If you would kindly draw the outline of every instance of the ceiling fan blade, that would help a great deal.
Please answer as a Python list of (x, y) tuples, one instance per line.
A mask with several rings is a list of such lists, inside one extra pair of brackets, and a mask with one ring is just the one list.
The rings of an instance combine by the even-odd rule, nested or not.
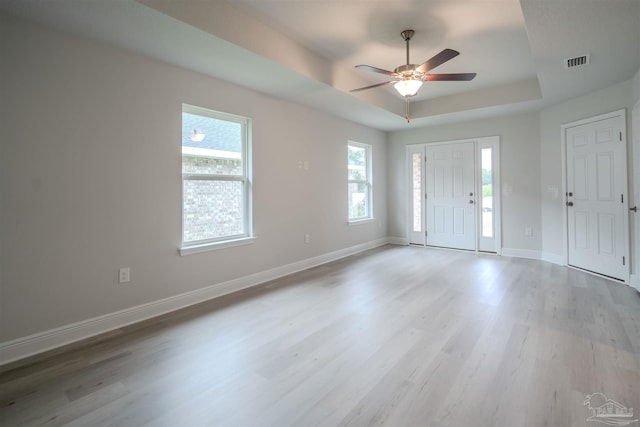
[(459, 55), (459, 52), (451, 49), (445, 49), (439, 53), (423, 63), (417, 67), (415, 71), (419, 73), (425, 73), (439, 66), (455, 57)]
[(353, 93), (362, 91), (378, 87), (394, 83), (397, 81), (393, 80), (391, 81), (389, 81), (376, 84), (364, 87), (351, 90), (349, 91)]
[(398, 73), (386, 70), (371, 66), (367, 65), (358, 65), (354, 67), (356, 68), (369, 71), (387, 75), (393, 77), (395, 77), (399, 75)]
[(476, 73), (454, 73), (450, 74), (429, 74), (425, 75), (422, 79), (424, 81), (469, 81), (475, 78)]

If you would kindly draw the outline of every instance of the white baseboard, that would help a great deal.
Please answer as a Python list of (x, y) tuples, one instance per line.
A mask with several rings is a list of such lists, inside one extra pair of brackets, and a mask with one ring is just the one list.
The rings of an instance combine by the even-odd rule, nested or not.
[(56, 328), (6, 342), (0, 343), (0, 366), (30, 356), (138, 322), (244, 289), (297, 272), (314, 267), (390, 243), (394, 243), (393, 239), (383, 238), (377, 240), (357, 245), (247, 276), (216, 284), (200, 289), (112, 313)]
[(541, 251), (513, 248), (502, 248), (501, 256), (507, 256), (520, 258), (524, 258), (540, 260), (542, 259)]
[(640, 274), (631, 274), (630, 276), (629, 285), (640, 291)]
[(407, 238), (401, 237), (388, 237), (388, 242), (389, 244), (398, 245), (403, 245), (405, 246), (409, 244), (409, 242)]

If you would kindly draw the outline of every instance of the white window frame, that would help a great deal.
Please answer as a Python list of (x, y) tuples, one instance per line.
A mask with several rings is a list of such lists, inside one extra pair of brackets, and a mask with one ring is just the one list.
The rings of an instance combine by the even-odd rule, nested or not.
[(348, 141), (347, 148), (347, 175), (348, 173), (348, 155), (350, 147), (357, 147), (365, 150), (365, 180), (360, 180), (348, 179), (347, 188), (348, 193), (350, 184), (366, 184), (368, 193), (367, 196), (368, 204), (367, 209), (368, 215), (365, 217), (360, 217), (354, 218), (350, 217), (350, 207), (348, 203), (349, 198), (347, 193), (347, 207), (348, 225), (354, 225), (368, 223), (374, 219), (373, 210), (373, 181), (372, 176), (373, 154), (372, 146), (369, 144), (361, 143), (353, 141)]
[[(252, 227), (252, 209), (251, 150), (251, 120), (248, 118), (186, 104), (182, 104), (182, 112), (240, 124), (242, 144), (241, 149), (241, 155), (242, 175), (203, 174), (182, 173), (182, 195), (181, 199), (182, 229), (181, 246), (179, 250), (180, 255), (185, 255), (236, 246), (252, 243), (254, 239)], [(242, 199), (243, 206), (242, 213), (242, 219), (243, 233), (232, 235), (223, 236), (216, 238), (184, 242), (184, 235), (185, 226), (184, 219), (184, 182), (187, 180), (228, 181), (234, 181), (242, 183), (243, 192)], [(182, 163), (182, 150), (181, 152), (181, 165)]]

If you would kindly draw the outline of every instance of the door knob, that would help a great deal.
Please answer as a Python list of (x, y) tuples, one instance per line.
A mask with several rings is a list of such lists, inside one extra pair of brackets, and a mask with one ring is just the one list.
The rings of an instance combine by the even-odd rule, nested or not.
[(637, 212), (637, 206), (635, 206), (629, 209), (632, 210), (630, 211)]
[(469, 200), (470, 205), (471, 204), (474, 204), (474, 201), (473, 200)]
[(566, 206), (570, 206), (569, 207), (573, 206), (573, 202), (566, 202)]

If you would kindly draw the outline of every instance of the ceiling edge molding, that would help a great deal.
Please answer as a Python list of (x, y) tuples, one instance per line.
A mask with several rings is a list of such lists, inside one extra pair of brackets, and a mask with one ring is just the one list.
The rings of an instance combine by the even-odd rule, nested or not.
[(497, 106), (530, 101), (542, 100), (542, 94), (537, 77), (530, 79), (482, 89), (441, 97), (429, 99), (412, 105), (412, 116), (415, 118), (427, 117)]

